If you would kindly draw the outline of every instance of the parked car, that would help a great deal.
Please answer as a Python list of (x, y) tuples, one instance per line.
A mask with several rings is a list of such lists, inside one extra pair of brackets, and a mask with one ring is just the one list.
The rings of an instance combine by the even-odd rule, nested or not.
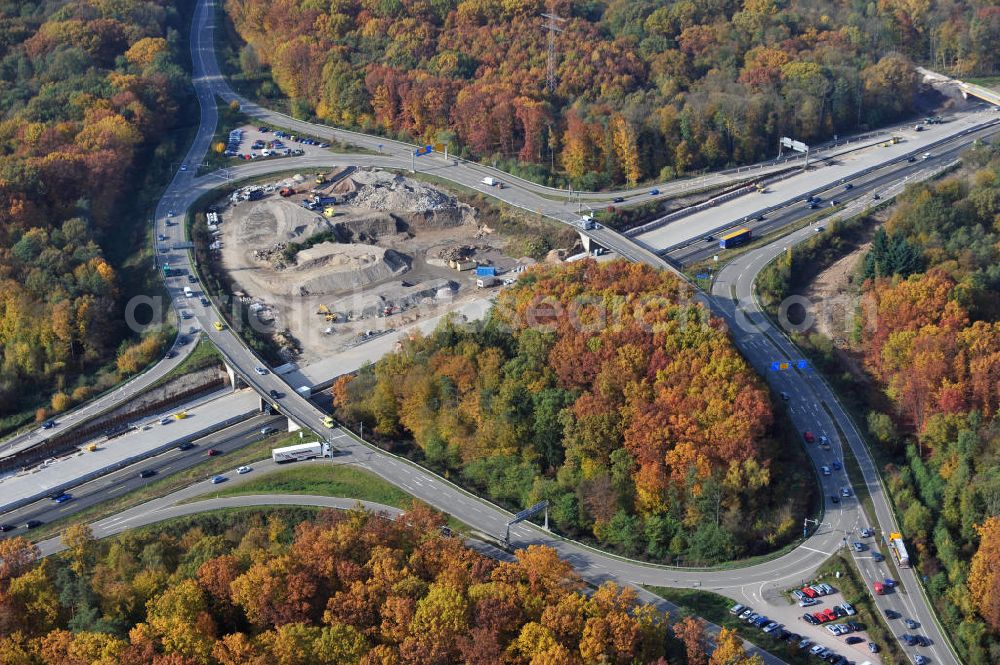
[(879, 646), (874, 642), (868, 642), (868, 650), (872, 653), (878, 653), (880, 650)]
[(799, 601), (798, 605), (801, 607), (808, 607), (816, 605), (820, 602), (816, 599), (806, 597)]
[(792, 595), (798, 600), (802, 600), (808, 597), (799, 589), (795, 589), (791, 591)]
[(811, 614), (807, 613), (802, 615), (802, 619), (808, 623), (812, 625), (819, 625), (820, 621)]
[(853, 616), (857, 613), (855, 608), (851, 604), (847, 602), (843, 602), (840, 606), (844, 609), (848, 616)]
[(810, 598), (816, 598), (819, 594), (816, 590), (811, 587), (803, 587), (801, 591), (804, 595)]

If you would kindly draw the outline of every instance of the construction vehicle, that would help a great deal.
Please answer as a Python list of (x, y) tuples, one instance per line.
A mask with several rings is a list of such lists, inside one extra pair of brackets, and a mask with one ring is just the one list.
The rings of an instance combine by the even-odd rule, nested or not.
[(283, 187), (279, 192), (280, 196), (284, 197), (288, 197), (292, 196), (297, 193), (293, 188), (287, 187)]
[(326, 207), (323, 212), (323, 215), (328, 218), (333, 218), (337, 213), (334, 207)]
[(318, 173), (315, 180), (316, 184), (324, 184), (326, 181), (326, 175), (322, 173)]
[(320, 304), (317, 309), (317, 314), (322, 315), (327, 315), (331, 313), (327, 305), (323, 304)]

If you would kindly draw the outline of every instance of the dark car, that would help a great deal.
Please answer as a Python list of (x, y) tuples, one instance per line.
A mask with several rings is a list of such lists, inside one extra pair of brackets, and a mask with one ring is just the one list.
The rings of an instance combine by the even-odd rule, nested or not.
[(178, 450), (186, 451), (192, 449), (196, 445), (191, 442), (183, 442), (177, 446)]
[(660, 192), (659, 190), (654, 188), (650, 192), (651, 195), (655, 196), (660, 194)]
[(916, 162), (916, 157), (911, 155), (911, 156), (908, 157), (907, 162), (910, 163)]
[(886, 619), (895, 619), (900, 617), (899, 613), (894, 610), (890, 609), (886, 609), (884, 612)]
[(211, 448), (206, 451), (206, 455), (209, 456), (216, 456), (221, 454), (221, 451), (218, 450), (213, 448)]
[(27, 521), (25, 525), (27, 529), (33, 529), (43, 525), (43, 523), (41, 520), (34, 519)]
[(862, 630), (862, 628), (857, 622), (849, 621), (844, 623), (851, 631), (858, 632)]
[(851, 645), (860, 643), (864, 641), (863, 638), (856, 636), (851, 636), (846, 638), (845, 643)]
[(14, 525), (8, 524), (4, 523), (6, 524), (0, 524), (0, 532), (7, 532), (15, 529), (17, 527)]
[(922, 647), (927, 647), (931, 645), (930, 640), (926, 636), (922, 635), (916, 635), (915, 639), (918, 645)]
[(62, 493), (62, 494), (54, 498), (53, 501), (58, 504), (61, 504), (66, 502), (72, 500), (73, 496), (69, 493)]
[(196, 283), (197, 282), (197, 278), (196, 276), (192, 274), (188, 274), (187, 277), (188, 282), (192, 283)]
[(904, 622), (907, 627), (908, 628), (912, 630), (917, 628), (919, 625), (915, 620), (908, 618), (904, 620)]
[(878, 645), (874, 642), (869, 642), (868, 645), (868, 650), (872, 653), (878, 653), (880, 649)]
[(273, 399), (279, 399), (284, 396), (283, 395), (283, 394), (278, 391), (274, 389), (270, 389), (268, 395)]
[(625, 201), (624, 197), (615, 197), (613, 200), (614, 203), (621, 203)]
[(50, 429), (54, 427), (55, 427), (55, 422), (50, 420), (49, 421), (45, 421), (42, 425), (42, 429)]
[(818, 204), (814, 202), (810, 202), (808, 205), (809, 209), (818, 209), (819, 205)]
[(849, 190), (853, 189), (854, 185), (851, 183), (847, 183), (844, 188), (845, 190)]
[(807, 613), (802, 616), (803, 620), (812, 625), (819, 625), (820, 622), (811, 614)]
[(173, 350), (171, 350), (167, 352), (166, 357), (167, 359), (171, 359), (176, 357), (177, 356), (177, 352)]
[(831, 499), (832, 503), (836, 504), (840, 502), (840, 498), (836, 495), (831, 495)]
[(207, 306), (209, 305), (209, 301), (206, 297), (202, 296), (200, 299), (200, 301), (203, 306)]
[(156, 475), (156, 471), (152, 469), (144, 469), (139, 472), (138, 477), (143, 479), (151, 477)]
[(707, 235), (702, 239), (707, 242), (712, 242), (716, 239), (715, 238), (714, 236), (710, 234), (711, 235)]

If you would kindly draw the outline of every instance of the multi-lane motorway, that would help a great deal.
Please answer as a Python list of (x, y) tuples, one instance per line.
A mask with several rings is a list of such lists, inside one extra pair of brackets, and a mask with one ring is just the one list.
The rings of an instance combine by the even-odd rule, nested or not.
[[(828, 387), (813, 374), (795, 372), (769, 378), (792, 397), (791, 417), (799, 428), (826, 432), (837, 450), (843, 432), (861, 466), (876, 509), (869, 523), (853, 499), (828, 507), (821, 526), (804, 544), (786, 555), (762, 564), (730, 571), (697, 571), (666, 568), (616, 558), (574, 543), (562, 541), (531, 524), (513, 526), (510, 538), (517, 546), (537, 541), (555, 547), (585, 578), (667, 586), (697, 586), (715, 590), (735, 598), (751, 598), (757, 606), (780, 601), (766, 591), (793, 585), (808, 575), (858, 527), (870, 525), (887, 532), (894, 523), (871, 459), (859, 435)], [(324, 434), (343, 452), (337, 460), (358, 464), (477, 529), (497, 536), (504, 532), (509, 513), (467, 493), (439, 477), (408, 462), (368, 446), (338, 430), (323, 429), (323, 412), (295, 393), (275, 374), (257, 375), (252, 368), (262, 364), (227, 327), (216, 331), (215, 322), (224, 320), (211, 305), (204, 307), (182, 295), (186, 280), (173, 277), (166, 282), (176, 306), (190, 310), (233, 368), (256, 390), (265, 395), (272, 389), (287, 394), (278, 402), (283, 413), (301, 425)], [(195, 89), (201, 108), (201, 125), (183, 168), (179, 170), (156, 210), (156, 232), (176, 241), (183, 239), (183, 224), (169, 225), (204, 192), (222, 181), (212, 176), (196, 178), (195, 173), (208, 148), (217, 123), (215, 97), (238, 99), (218, 71), (213, 44), (213, 3), (204, 0), (197, 5), (191, 36)], [(797, 356), (794, 348), (777, 330), (742, 330), (736, 316), (751, 316), (763, 326), (769, 325), (746, 302), (735, 306), (721, 274), (712, 295), (700, 296), (707, 306), (731, 323), (735, 343), (753, 364), (761, 369), (773, 359)], [(327, 136), (380, 151), (381, 155), (332, 155), (326, 163), (354, 163), (409, 168), (411, 146), (304, 123), (267, 111), (242, 100), (243, 110), (265, 122), (316, 135)], [(575, 219), (574, 206), (552, 198), (552, 190), (500, 176), (510, 184), (505, 190), (486, 190), (507, 202), (569, 223)], [(957, 662), (931, 617), (931, 610), (913, 580), (904, 575), (905, 595), (899, 594), (901, 609), (918, 619), (933, 643), (927, 653), (935, 663)], [(604, 228), (587, 233), (599, 244), (627, 258), (665, 269), (672, 269), (654, 250)], [(483, 175), (494, 175), (484, 166), (439, 161), (420, 166), (450, 181), (477, 188)], [(286, 160), (234, 169), (239, 175), (270, 172), (310, 165), (306, 161)], [(733, 264), (737, 293), (750, 293), (758, 265)], [(191, 271), (188, 255), (162, 258)], [(746, 261), (763, 261), (774, 246), (747, 255)], [(817, 187), (829, 179), (822, 168), (810, 175)], [(808, 449), (817, 465), (827, 461), (821, 450)], [(649, 193), (642, 189), (621, 194), (632, 197)], [(603, 201), (617, 192), (592, 196)], [(899, 155), (885, 151), (885, 159), (898, 159)], [(771, 219), (771, 224), (788, 223), (787, 219)], [(791, 236), (781, 244), (792, 243), (801, 236)], [(842, 476), (827, 483), (846, 482)], [(946, 138), (947, 128), (935, 138)], [(835, 486), (823, 486), (826, 494)]]

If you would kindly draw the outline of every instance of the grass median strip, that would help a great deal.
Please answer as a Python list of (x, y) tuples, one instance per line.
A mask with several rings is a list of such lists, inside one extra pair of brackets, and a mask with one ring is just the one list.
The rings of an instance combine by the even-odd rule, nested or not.
[(197, 497), (197, 501), (213, 498), (260, 494), (292, 494), (343, 497), (375, 502), (400, 508), (408, 507), (414, 497), (365, 470), (345, 465), (316, 464), (282, 469), (268, 472), (241, 484)]

